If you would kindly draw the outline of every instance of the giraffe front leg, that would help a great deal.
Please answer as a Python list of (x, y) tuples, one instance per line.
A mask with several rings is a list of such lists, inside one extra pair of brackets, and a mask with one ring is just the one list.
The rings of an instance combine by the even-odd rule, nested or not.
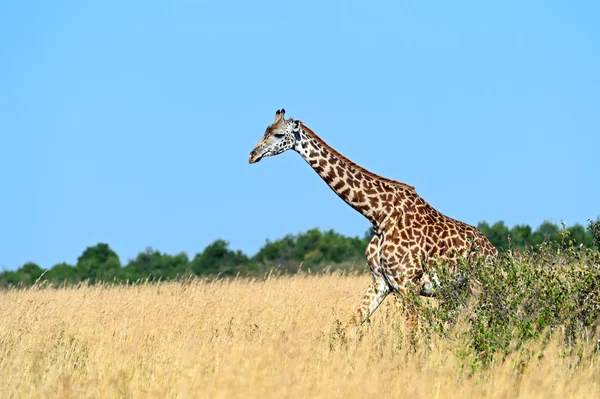
[(368, 287), (361, 303), (356, 310), (354, 315), (351, 319), (346, 328), (346, 331), (353, 331), (368, 319), (379, 306), (390, 292), (389, 288), (384, 278), (381, 275), (379, 278), (375, 277), (375, 279)]
[(366, 258), (373, 274), (374, 280), (369, 286), (366, 291), (362, 301), (347, 326), (346, 331), (354, 330), (368, 319), (378, 307), (389, 293), (390, 288), (381, 271), (380, 266), (380, 237), (375, 235), (371, 240), (366, 249)]

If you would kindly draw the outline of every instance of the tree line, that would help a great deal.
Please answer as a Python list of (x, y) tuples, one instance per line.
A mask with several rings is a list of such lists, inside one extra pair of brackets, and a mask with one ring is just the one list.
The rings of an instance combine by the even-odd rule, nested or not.
[[(366, 269), (364, 251), (373, 234), (372, 228), (366, 231), (363, 237), (347, 237), (332, 230), (322, 231), (316, 228), (297, 235), (289, 234), (275, 241), (267, 240), (264, 246), (253, 256), (249, 256), (238, 250), (231, 250), (227, 241), (219, 238), (191, 259), (185, 252), (174, 255), (166, 254), (149, 247), (124, 265), (107, 243), (100, 243), (86, 248), (78, 258), (76, 264), (60, 263), (46, 270), (31, 261), (14, 271), (4, 271), (0, 273), (0, 287), (15, 286), (26, 286), (45, 281), (57, 284), (75, 284), (86, 281), (93, 284), (102, 281), (126, 283), (147, 279), (157, 279), (168, 280), (193, 276), (260, 276), (276, 268), (283, 273), (293, 273), (300, 269), (319, 271), (325, 269)], [(500, 221), (491, 225), (482, 221), (477, 226), (500, 252), (509, 248), (517, 250), (534, 249), (544, 242), (555, 244), (567, 240), (572, 245), (600, 248), (600, 221), (590, 222), (587, 228), (579, 224), (568, 227), (557, 225), (547, 221), (534, 230), (529, 225), (517, 225), (510, 228)]]

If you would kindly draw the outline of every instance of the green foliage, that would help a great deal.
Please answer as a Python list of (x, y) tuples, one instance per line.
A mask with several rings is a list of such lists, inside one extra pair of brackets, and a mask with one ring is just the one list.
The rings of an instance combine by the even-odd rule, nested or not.
[(282, 239), (273, 242), (269, 241), (260, 249), (253, 259), (258, 262), (283, 264), (291, 262), (297, 266), (301, 262), (308, 266), (312, 266), (324, 263), (340, 263), (346, 261), (364, 257), (364, 252), (368, 241), (354, 237), (346, 237), (332, 230), (322, 232), (318, 229), (313, 229), (297, 236), (287, 235)]
[(139, 253), (137, 257), (128, 263), (119, 273), (119, 280), (134, 281), (141, 278), (155, 278), (165, 280), (172, 279), (181, 276), (192, 275), (189, 259), (186, 253), (181, 253), (174, 256), (162, 253), (151, 248), (147, 248), (144, 252)]
[(75, 268), (75, 273), (80, 276), (85, 276), (85, 279), (92, 283), (100, 281), (110, 281), (117, 277), (121, 265), (118, 255), (110, 248), (108, 244), (100, 243), (95, 246), (86, 248), (82, 255), (78, 258), (77, 264)]
[[(516, 225), (509, 229), (501, 220), (491, 226), (485, 222), (481, 222), (476, 226), (490, 241), (499, 251), (505, 250), (510, 248), (518, 250), (532, 249), (546, 242), (559, 242), (561, 238), (560, 233), (560, 227), (548, 221), (544, 221), (534, 232), (529, 225)], [(587, 230), (579, 224), (575, 224), (567, 229), (571, 234), (572, 240), (577, 243), (589, 248), (593, 246), (593, 234), (590, 228)]]
[(589, 220), (589, 224), (588, 229), (590, 232), (592, 236), (592, 240), (595, 244), (596, 248), (600, 250), (600, 219), (596, 221)]
[[(232, 276), (236, 275), (255, 276), (263, 275), (274, 269), (282, 273), (296, 273), (300, 267), (312, 271), (356, 268), (367, 272), (364, 250), (374, 233), (371, 226), (362, 237), (347, 237), (332, 230), (324, 231), (315, 228), (296, 235), (289, 234), (275, 241), (268, 241), (252, 258), (240, 251), (230, 249), (227, 241), (220, 239), (213, 242), (191, 259), (184, 253), (170, 255), (151, 248), (146, 249), (123, 266), (118, 256), (105, 242), (86, 248), (74, 266), (64, 263), (57, 264), (47, 271), (34, 263), (27, 263), (17, 270), (0, 272), (0, 287), (33, 285), (38, 279), (54, 284), (74, 284), (84, 281), (95, 283), (101, 281), (131, 282), (148, 278), (166, 280), (194, 275), (203, 276)], [(537, 252), (540, 245), (550, 245), (554, 248), (564, 241), (564, 231), (568, 232), (568, 240), (573, 246), (600, 247), (600, 221), (590, 222), (587, 230), (582, 225), (575, 225), (561, 231), (559, 227), (546, 221), (535, 230), (526, 225), (516, 225), (510, 229), (500, 220), (491, 226), (483, 221), (477, 226), (499, 250), (513, 250)]]
[(598, 327), (600, 312), (600, 252), (578, 245), (570, 230), (555, 231), (549, 228), (546, 233), (559, 236), (560, 242), (542, 244), (535, 252), (527, 250), (517, 254), (507, 251), (495, 262), (488, 263), (477, 260), (469, 262), (463, 261), (458, 267), (460, 275), (467, 276), (468, 284), (457, 284), (455, 277), (448, 265), (438, 265), (437, 270), (441, 285), (437, 290), (437, 301), (431, 302), (412, 297), (424, 314), (426, 330), (429, 334), (452, 335), (464, 341), (468, 350), (461, 354), (469, 360), (472, 367), (484, 366), (495, 359), (504, 359), (506, 355), (520, 351), (528, 341), (537, 341), (544, 345), (554, 333), (560, 332), (571, 346), (579, 340), (588, 340), (598, 336)]
[(516, 246), (522, 249), (525, 247), (533, 244), (532, 228), (527, 225), (515, 225), (510, 231), (511, 242), (514, 248)]
[(28, 286), (34, 284), (42, 275), (44, 271), (40, 266), (33, 262), (29, 262), (24, 264), (21, 268), (16, 271), (11, 271), (3, 272), (0, 276), (0, 286)]
[(56, 265), (51, 268), (45, 275), (45, 279), (53, 283), (63, 283), (74, 284), (79, 282), (79, 278), (76, 272), (74, 267), (68, 264), (63, 262)]
[(203, 252), (196, 255), (191, 264), (191, 270), (198, 275), (214, 275), (219, 274), (231, 276), (237, 274), (240, 266), (248, 263), (248, 257), (240, 251), (233, 251), (228, 249), (228, 242), (219, 239), (205, 248)]
[(477, 225), (479, 229), (490, 241), (496, 248), (507, 248), (508, 244), (509, 229), (505, 225), (503, 221), (499, 221), (490, 227), (486, 222), (482, 222)]

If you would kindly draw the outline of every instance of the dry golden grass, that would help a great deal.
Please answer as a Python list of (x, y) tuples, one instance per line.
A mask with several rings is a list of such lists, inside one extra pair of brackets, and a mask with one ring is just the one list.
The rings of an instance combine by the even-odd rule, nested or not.
[(360, 299), (369, 280), (368, 276), (329, 275), (282, 277), (259, 281), (239, 279), (216, 282), (169, 283), (131, 287), (83, 287), (68, 289), (43, 289), (13, 290), (0, 293), (0, 397), (205, 397), (214, 398), (245, 397), (367, 397), (373, 394), (385, 397), (437, 398), (468, 397), (537, 397), (541, 398), (600, 397), (600, 374), (597, 363), (588, 360), (576, 366), (577, 359), (561, 355), (560, 346), (548, 347), (542, 360), (534, 360), (521, 376), (510, 359), (469, 377), (456, 356), (458, 343), (438, 341), (409, 350), (403, 338), (403, 319), (393, 298), (388, 298), (374, 316), (371, 324), (365, 327), (363, 340), (343, 345), (336, 333), (337, 321), (345, 322)]

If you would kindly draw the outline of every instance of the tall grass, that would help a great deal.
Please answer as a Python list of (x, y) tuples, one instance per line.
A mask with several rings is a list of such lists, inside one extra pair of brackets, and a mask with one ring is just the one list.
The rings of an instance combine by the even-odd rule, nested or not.
[(501, 357), (494, 357), (484, 366), (472, 369), (473, 358), (463, 354), (469, 351), (469, 321), (458, 317), (453, 328), (441, 334), (434, 331), (427, 314), (423, 316), (422, 328), (413, 342), (409, 342), (403, 324), (402, 303), (389, 297), (363, 328), (360, 340), (347, 340), (340, 328), (358, 303), (371, 277), (363, 274), (335, 272), (321, 275), (301, 274), (260, 279), (198, 280), (129, 286), (83, 285), (77, 287), (13, 289), (0, 294), (0, 397), (223, 397), (367, 397), (375, 394), (390, 397), (500, 397), (581, 398), (600, 397), (600, 371), (593, 341), (580, 341), (576, 353), (564, 345), (565, 334), (557, 330), (547, 341), (533, 340), (525, 342), (530, 355), (523, 365), (523, 352), (509, 351)]

